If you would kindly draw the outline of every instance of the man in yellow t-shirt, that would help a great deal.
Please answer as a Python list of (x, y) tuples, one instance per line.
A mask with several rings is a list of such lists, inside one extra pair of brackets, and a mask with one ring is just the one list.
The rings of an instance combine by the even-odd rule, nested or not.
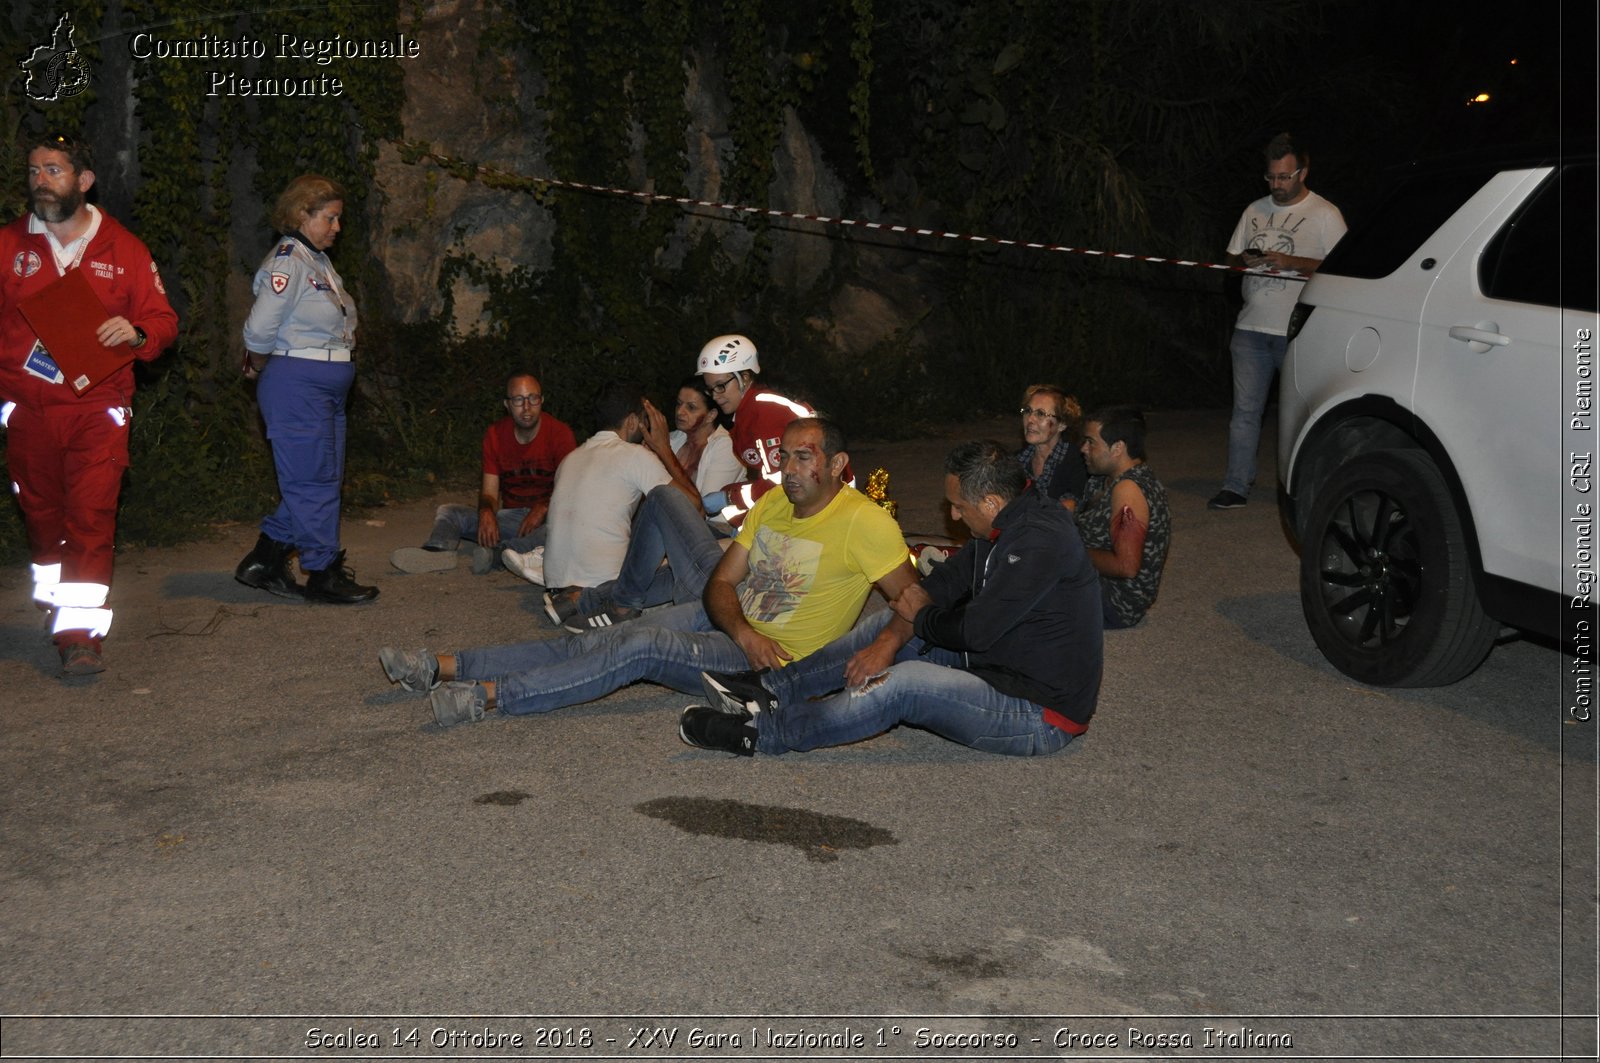
[(632, 623), (571, 636), (439, 655), (384, 647), (379, 658), (390, 680), (416, 692), (429, 691), (436, 720), (443, 726), (480, 719), (489, 710), (515, 715), (538, 713), (599, 698), (636, 680), (650, 680), (690, 694), (700, 691), (702, 670), (737, 671), (781, 666), (815, 651), (852, 628), (873, 585), (891, 602), (918, 580), (895, 519), (842, 480), (849, 461), (843, 431), (826, 418), (803, 418), (789, 423), (780, 450), (783, 491), (768, 491), (752, 511), (708, 581), (702, 602), (671, 607)]

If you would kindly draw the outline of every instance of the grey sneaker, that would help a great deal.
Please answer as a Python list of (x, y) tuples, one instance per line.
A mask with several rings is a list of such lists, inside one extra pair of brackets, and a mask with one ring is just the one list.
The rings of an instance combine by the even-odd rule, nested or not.
[(420, 574), (454, 570), (457, 563), (457, 555), (455, 550), (437, 550), (424, 547), (408, 547), (395, 550), (390, 557), (392, 566), (400, 571), (410, 574)]
[(392, 647), (383, 647), (379, 653), (380, 662), (389, 680), (402, 686), (405, 690), (416, 693), (425, 693), (439, 687), (437, 657), (426, 649), (408, 651)]
[(451, 727), (463, 723), (480, 721), (487, 710), (487, 691), (479, 683), (451, 681), (440, 685), (430, 693), (430, 700), (436, 722), (442, 727)]
[(750, 720), (729, 715), (707, 706), (691, 705), (685, 709), (680, 718), (680, 738), (687, 744), (696, 748), (720, 750), (742, 756), (752, 756), (755, 751), (758, 732)]
[(498, 563), (498, 553), (496, 549), (475, 544), (471, 549), (470, 570), (473, 575), (482, 576), (490, 572)]
[(776, 707), (776, 697), (759, 681), (763, 671), (748, 671), (729, 673), (701, 671), (702, 685), (711, 707), (723, 713), (747, 718)]

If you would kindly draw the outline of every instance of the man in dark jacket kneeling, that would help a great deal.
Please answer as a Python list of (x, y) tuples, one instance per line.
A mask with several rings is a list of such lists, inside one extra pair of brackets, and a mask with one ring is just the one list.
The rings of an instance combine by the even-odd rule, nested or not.
[(892, 601), (890, 609), (864, 619), (848, 634), (806, 658), (774, 671), (702, 675), (711, 706), (690, 706), (681, 717), (680, 734), (689, 745), (743, 754), (800, 751), (858, 741), (905, 722), (980, 750), (1022, 756), (1052, 753), (1084, 733), (1095, 708), (1104, 663), (1099, 582), (1069, 512), (1026, 491), (1024, 470), (998, 442), (974, 442), (957, 447), (945, 461), (946, 500), (973, 537), (958, 553)]

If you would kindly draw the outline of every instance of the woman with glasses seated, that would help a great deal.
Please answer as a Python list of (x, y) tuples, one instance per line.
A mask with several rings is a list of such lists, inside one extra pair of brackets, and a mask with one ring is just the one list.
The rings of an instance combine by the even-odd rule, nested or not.
[(1085, 487), (1088, 472), (1079, 449), (1082, 411), (1078, 401), (1056, 385), (1032, 385), (1025, 393), (1020, 411), (1025, 446), (1018, 452), (1018, 458), (1030, 480), (1029, 489), (1044, 498), (1060, 502), (1069, 510), (1074, 509)]
[[(374, 600), (379, 589), (358, 584), (344, 562), (339, 529), (346, 428), (346, 400), (353, 381), (357, 310), (327, 254), (340, 231), (344, 194), (339, 185), (324, 177), (307, 173), (289, 182), (270, 213), (270, 221), (280, 235), (256, 272), (252, 289), (256, 300), (243, 329), (246, 378), (258, 379), (257, 396), (273, 454), (281, 503), (262, 523), (257, 544), (235, 570), (238, 582), (279, 595), (342, 605)], [(287, 565), (296, 551), (307, 582), (299, 586)]]

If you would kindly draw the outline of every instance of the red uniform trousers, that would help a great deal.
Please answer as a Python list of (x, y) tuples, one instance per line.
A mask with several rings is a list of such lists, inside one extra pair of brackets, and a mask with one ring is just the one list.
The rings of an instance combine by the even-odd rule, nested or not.
[[(41, 408), (16, 407), (8, 422), (8, 461), (10, 474), (23, 514), (36, 574), (35, 598), (56, 608), (55, 634), (57, 643), (80, 642), (103, 636), (110, 627), (111, 611), (105, 607), (112, 576), (116, 513), (122, 478), (129, 462), (129, 408), (70, 404)], [(50, 588), (47, 573), (59, 564), (59, 584)]]

